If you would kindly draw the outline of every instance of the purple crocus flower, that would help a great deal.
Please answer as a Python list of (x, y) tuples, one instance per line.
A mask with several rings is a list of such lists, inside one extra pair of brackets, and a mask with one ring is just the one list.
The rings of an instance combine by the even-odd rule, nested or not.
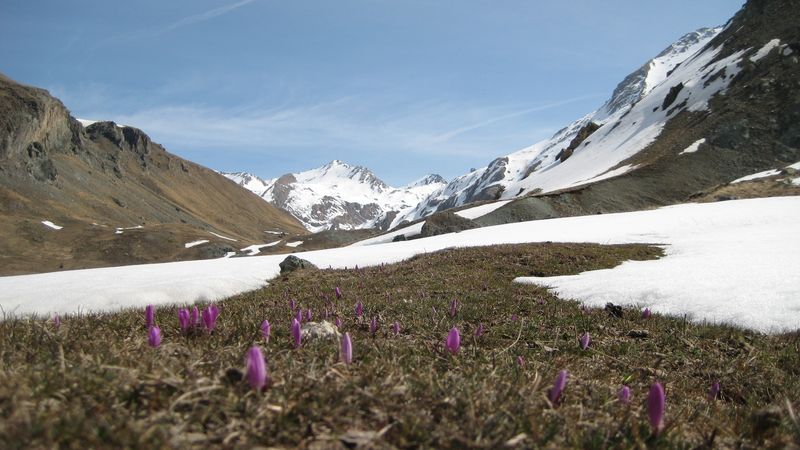
[(178, 310), (178, 317), (179, 323), (181, 330), (185, 332), (189, 328), (190, 324), (190, 312), (186, 309), (182, 308)]
[(647, 404), (647, 410), (650, 424), (655, 435), (657, 435), (664, 429), (664, 421), (663, 421), (665, 409), (665, 393), (662, 385), (658, 381), (651, 386), (648, 397)]
[(485, 328), (483, 324), (481, 323), (479, 323), (475, 330), (474, 336), (477, 338), (481, 337), (485, 332)]
[(511, 319), (512, 322), (516, 322), (519, 321), (519, 316), (516, 314), (512, 314)]
[(213, 331), (216, 326), (216, 321), (218, 316), (218, 312), (215, 307), (212, 308), (213, 304), (202, 311), (202, 318), (205, 326), (209, 331)]
[(337, 328), (337, 329), (341, 329), (342, 325), (342, 320), (341, 318), (337, 316), (335, 320), (335, 324)]
[(291, 327), (291, 333), (293, 338), (294, 344), (294, 348), (300, 348), (302, 336), (301, 331), (301, 327), (300, 323), (297, 319), (293, 319)]
[(294, 299), (290, 299), (289, 303), (290, 311), (294, 311), (296, 308), (296, 302)]
[(555, 408), (560, 402), (560, 397), (563, 391), (566, 386), (568, 377), (568, 372), (565, 370), (561, 370), (557, 375), (553, 386), (549, 392), (549, 399), (551, 403)]
[(267, 374), (267, 368), (261, 349), (257, 346), (253, 346), (248, 350), (246, 358), (246, 377), (248, 382), (253, 389), (260, 392), (267, 384), (268, 375)]
[(650, 308), (645, 308), (642, 312), (642, 313), (641, 317), (644, 319), (648, 319), (650, 318), (652, 313), (651, 312)]
[(352, 357), (353, 359), (352, 350), (352, 344), (351, 339), (349, 333), (345, 332), (342, 338), (341, 345), (341, 361), (348, 365), (352, 363)]
[(265, 319), (262, 323), (260, 328), (262, 333), (262, 335), (266, 342), (269, 343), (271, 331), (271, 326), (268, 320)]
[(449, 313), (451, 317), (455, 317), (457, 313), (458, 307), (458, 302), (456, 299), (452, 299), (449, 306)]
[(340, 288), (340, 287), (336, 286), (334, 290), (336, 298), (339, 299), (341, 299), (343, 295), (342, 296), (342, 292)]
[(199, 325), (200, 315), (199, 310), (197, 306), (194, 306), (191, 312), (190, 317), (191, 326), (193, 327)]
[(161, 341), (161, 335), (160, 328), (156, 326), (150, 326), (148, 334), (148, 342), (150, 346), (155, 348), (160, 346)]
[(304, 320), (304, 316), (302, 310), (303, 309), (298, 309), (296, 314), (295, 319), (296, 320), (300, 323), (302, 323)]
[(709, 389), (708, 400), (710, 401), (714, 401), (719, 395), (721, 391), (721, 386), (719, 382), (714, 382), (711, 386), (710, 391)]
[(446, 349), (452, 354), (456, 354), (459, 350), (460, 346), (460, 335), (459, 331), (457, 327), (453, 327), (448, 334), (445, 345)]
[(618, 399), (620, 403), (625, 404), (627, 405), (630, 401), (631, 396), (631, 392), (630, 388), (626, 385), (623, 385), (619, 391), (618, 392)]
[(392, 330), (395, 335), (399, 335), (401, 330), (400, 323), (397, 321), (395, 321), (392, 327)]
[(56, 330), (57, 330), (60, 328), (61, 322), (60, 316), (56, 313), (53, 317), (53, 325)]
[(313, 315), (312, 316), (312, 311), (309, 307), (306, 312), (305, 318), (307, 322), (311, 322)]
[(581, 349), (586, 350), (589, 346), (591, 342), (591, 340), (590, 336), (588, 332), (584, 332), (581, 336), (579, 340)]
[(377, 316), (373, 316), (372, 320), (371, 320), (369, 328), (371, 334), (375, 334), (377, 332), (378, 326)]
[(525, 360), (523, 356), (522, 355), (518, 355), (520, 356), (517, 356), (516, 361), (520, 368), (525, 366)]
[(146, 328), (149, 329), (154, 325), (154, 319), (155, 309), (154, 305), (151, 304), (146, 306), (145, 310)]
[(364, 308), (363, 303), (359, 301), (356, 305), (355, 309), (355, 313), (356, 317), (360, 319), (362, 317)]

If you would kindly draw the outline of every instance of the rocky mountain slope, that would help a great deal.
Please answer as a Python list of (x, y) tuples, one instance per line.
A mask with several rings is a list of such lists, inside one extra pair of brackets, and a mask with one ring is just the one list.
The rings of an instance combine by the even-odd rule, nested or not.
[(570, 124), (549, 139), (491, 162), (488, 166), (456, 178), (396, 221), (418, 219), (439, 211), (477, 201), (522, 198), (481, 219), (486, 223), (638, 209), (692, 200), (749, 173), (784, 167), (800, 160), (800, 29), (795, 25), (800, 17), (800, 3), (786, 0), (750, 0), (724, 28), (702, 29), (685, 36), (624, 80), (600, 109)]
[(387, 229), (396, 217), (404, 215), (432, 193), (447, 184), (440, 175), (429, 175), (406, 186), (399, 188), (390, 187), (365, 167), (349, 165), (341, 161), (335, 160), (319, 168), (266, 180), (245, 172), (222, 174), (253, 192), (268, 202), (288, 212), (300, 221), (310, 231), (334, 230), (338, 229), (347, 230), (371, 228)]
[(20, 84), (0, 75), (0, 236), (0, 274), (6, 274), (222, 256), (241, 247), (267, 240), (266, 230), (278, 233), (305, 234), (304, 228), (288, 214), (270, 205), (213, 171), (169, 153), (140, 130), (100, 121), (85, 128), (71, 116), (63, 104), (44, 90)]

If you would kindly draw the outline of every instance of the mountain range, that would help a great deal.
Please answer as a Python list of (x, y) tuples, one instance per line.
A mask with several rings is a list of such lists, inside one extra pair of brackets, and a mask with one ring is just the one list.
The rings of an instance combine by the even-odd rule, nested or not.
[(439, 175), (428, 175), (398, 189), (387, 185), (368, 169), (361, 166), (353, 166), (338, 160), (334, 160), (318, 168), (266, 180), (245, 172), (222, 174), (274, 205), (288, 212), (313, 232), (328, 230), (347, 230), (369, 228), (388, 229), (397, 217), (404, 217), (420, 203), (448, 183)]
[[(800, 51), (800, 33), (790, 17), (798, 17), (797, 2), (752, 0), (724, 26), (700, 29), (685, 35), (622, 80), (602, 107), (571, 123), (546, 140), (491, 161), (488, 165), (452, 179), (449, 183), (431, 183), (427, 196), (410, 208), (414, 195), (404, 196), (401, 206), (386, 197), (387, 189), (372, 187), (377, 178), (364, 167), (354, 171), (370, 174), (348, 178), (347, 187), (330, 179), (326, 167), (337, 164), (347, 168), (341, 173), (349, 177), (350, 166), (336, 161), (317, 169), (256, 184), (247, 181), (256, 177), (245, 173), (226, 175), (297, 218), (311, 230), (346, 227), (387, 229), (470, 203), (503, 200), (517, 200), (497, 209), (492, 220), (499, 222), (642, 209), (715, 196), (714, 192), (725, 189), (724, 198), (763, 195), (767, 189), (750, 187), (730, 188), (729, 182), (755, 172), (784, 167), (800, 160), (798, 126), (798, 55)], [(795, 193), (792, 184), (769, 189), (770, 195)]]
[(800, 194), (797, 172), (800, 159), (800, 28), (793, 19), (800, 17), (800, 3), (790, 0), (750, 0), (726, 25), (688, 33), (621, 81), (606, 103), (555, 133), (551, 138), (493, 160), (485, 166), (447, 181), (437, 175), (428, 175), (404, 187), (390, 187), (367, 168), (335, 160), (317, 168), (266, 180), (245, 172), (221, 174), (171, 154), (138, 129), (109, 122), (81, 122), (72, 117), (66, 107), (45, 90), (27, 86), (0, 75), (0, 235), (0, 275), (126, 264), (220, 257), (267, 252), (289, 252), (350, 243), (412, 222), (416, 225), (375, 239), (405, 239), (416, 233), (424, 236), (495, 224), (568, 216), (641, 210), (679, 203)]

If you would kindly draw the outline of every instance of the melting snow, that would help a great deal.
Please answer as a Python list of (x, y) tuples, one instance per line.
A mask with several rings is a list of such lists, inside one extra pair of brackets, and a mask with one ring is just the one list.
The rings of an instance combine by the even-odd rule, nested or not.
[[(688, 314), (693, 321), (725, 322), (766, 332), (798, 329), (800, 318), (800, 239), (796, 226), (800, 221), (800, 197), (779, 197), (700, 204), (687, 204), (646, 211), (553, 219), (488, 227), (405, 242), (305, 252), (303, 257), (319, 267), (339, 268), (397, 262), (418, 254), (456, 247), (533, 242), (592, 242), (604, 244), (653, 243), (665, 245), (667, 256), (655, 261), (626, 262), (616, 268), (571, 276), (521, 280), (549, 285), (564, 296), (600, 306), (609, 300), (617, 304), (647, 306), (657, 312), (679, 315)], [(148, 303), (159, 304), (217, 300), (263, 286), (266, 280), (279, 274), (279, 265), (285, 254), (251, 258), (234, 258), (57, 272), (44, 274), (0, 277), (0, 306), (10, 316), (36, 313), (40, 314), (114, 310), (124, 307), (142, 307)]]
[(40, 222), (44, 225), (52, 229), (56, 230), (60, 230), (64, 227), (55, 224), (52, 222), (47, 220)]
[(407, 238), (420, 235), (425, 221), (422, 221), (415, 224), (401, 228), (392, 232), (357, 242), (350, 245), (355, 247), (379, 244), (392, 242), (394, 238), (400, 235), (403, 235)]
[(244, 252), (248, 252), (248, 256), (254, 256), (260, 253), (261, 249), (274, 246), (281, 242), (281, 240), (270, 243), (264, 244), (256, 244), (240, 249)]
[(471, 208), (465, 209), (455, 212), (455, 215), (472, 220), (481, 217), (490, 213), (511, 202), (513, 200), (505, 200), (486, 204)]
[(286, 246), (291, 247), (297, 247), (303, 244), (303, 241), (296, 241), (292, 242), (289, 242), (285, 244)]
[(704, 144), (706, 141), (705, 137), (695, 142), (678, 154), (684, 154), (697, 152), (701, 144)]
[(219, 238), (235, 242), (237, 242), (237, 240), (232, 238), (221, 235), (214, 232), (210, 232), (209, 230), (209, 233)]
[(196, 240), (198, 241), (194, 241), (187, 243), (185, 243), (185, 248), (189, 248), (194, 247), (199, 245), (204, 244), (209, 242), (209, 240)]
[(781, 41), (777, 39), (773, 39), (767, 43), (752, 56), (749, 58), (751, 62), (756, 62), (758, 61), (767, 55), (775, 48), (779, 46)]

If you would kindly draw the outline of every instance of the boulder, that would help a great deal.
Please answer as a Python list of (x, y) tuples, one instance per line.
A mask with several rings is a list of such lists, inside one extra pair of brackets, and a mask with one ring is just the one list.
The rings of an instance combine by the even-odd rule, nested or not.
[(292, 272), (299, 269), (317, 269), (317, 267), (312, 263), (304, 259), (299, 258), (293, 255), (290, 255), (283, 260), (279, 265), (282, 275)]

